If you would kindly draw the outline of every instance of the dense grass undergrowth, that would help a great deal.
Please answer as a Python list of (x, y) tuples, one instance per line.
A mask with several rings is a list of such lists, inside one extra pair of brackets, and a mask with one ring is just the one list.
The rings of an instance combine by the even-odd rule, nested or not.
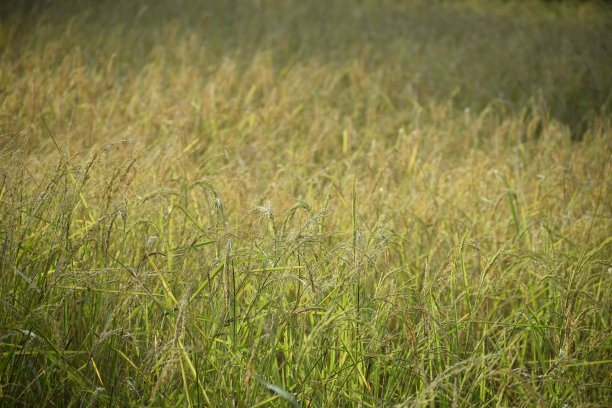
[(612, 400), (612, 306), (611, 93), (612, 87), (611, 12), (599, 3), (360, 1), (278, 1), (78, 2), (34, 3), (31, 9), (2, 10), (0, 76), (0, 406), (416, 406), (609, 406)]

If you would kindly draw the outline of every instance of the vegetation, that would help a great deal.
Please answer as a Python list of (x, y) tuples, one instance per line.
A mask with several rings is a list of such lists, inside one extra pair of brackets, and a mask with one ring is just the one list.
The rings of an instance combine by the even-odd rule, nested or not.
[(246, 1), (88, 2), (65, 0), (1, 9), (0, 48), (0, 406), (429, 406), (609, 406), (612, 400), (612, 243), (610, 181), (612, 137), (612, 14), (603, 4), (591, 2), (404, 1)]

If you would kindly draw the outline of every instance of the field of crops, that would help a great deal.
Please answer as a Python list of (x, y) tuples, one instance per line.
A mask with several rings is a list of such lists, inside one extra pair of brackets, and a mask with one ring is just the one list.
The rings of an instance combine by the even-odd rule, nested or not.
[(479, 407), (609, 407), (612, 401), (612, 9), (601, 2), (354, 0), (7, 1), (0, 9), (0, 407), (191, 406), (230, 407)]

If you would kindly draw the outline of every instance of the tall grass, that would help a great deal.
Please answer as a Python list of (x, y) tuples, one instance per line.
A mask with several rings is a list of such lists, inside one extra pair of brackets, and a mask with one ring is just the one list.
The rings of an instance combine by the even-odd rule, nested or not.
[(376, 1), (298, 2), (280, 0), (236, 2), (57, 2), (4, 12), (0, 34), (0, 128), (0, 405), (5, 406), (477, 406), (607, 406), (612, 399), (610, 315), (612, 294), (610, 164), (612, 141), (610, 109), (610, 11), (595, 3), (452, 2), (448, 3)]

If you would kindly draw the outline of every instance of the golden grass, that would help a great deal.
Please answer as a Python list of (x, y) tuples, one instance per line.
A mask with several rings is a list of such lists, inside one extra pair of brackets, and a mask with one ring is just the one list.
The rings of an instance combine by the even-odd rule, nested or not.
[(610, 399), (611, 202), (610, 197), (611, 117), (610, 11), (598, 3), (560, 4), (472, 1), (439, 3), (379, 1), (298, 2), (252, 1), (85, 3), (67, 1), (2, 12), (0, 35), (0, 186), (0, 395), (1, 405), (149, 405), (259, 406), (288, 403), (307, 406), (492, 406), (605, 405)]

